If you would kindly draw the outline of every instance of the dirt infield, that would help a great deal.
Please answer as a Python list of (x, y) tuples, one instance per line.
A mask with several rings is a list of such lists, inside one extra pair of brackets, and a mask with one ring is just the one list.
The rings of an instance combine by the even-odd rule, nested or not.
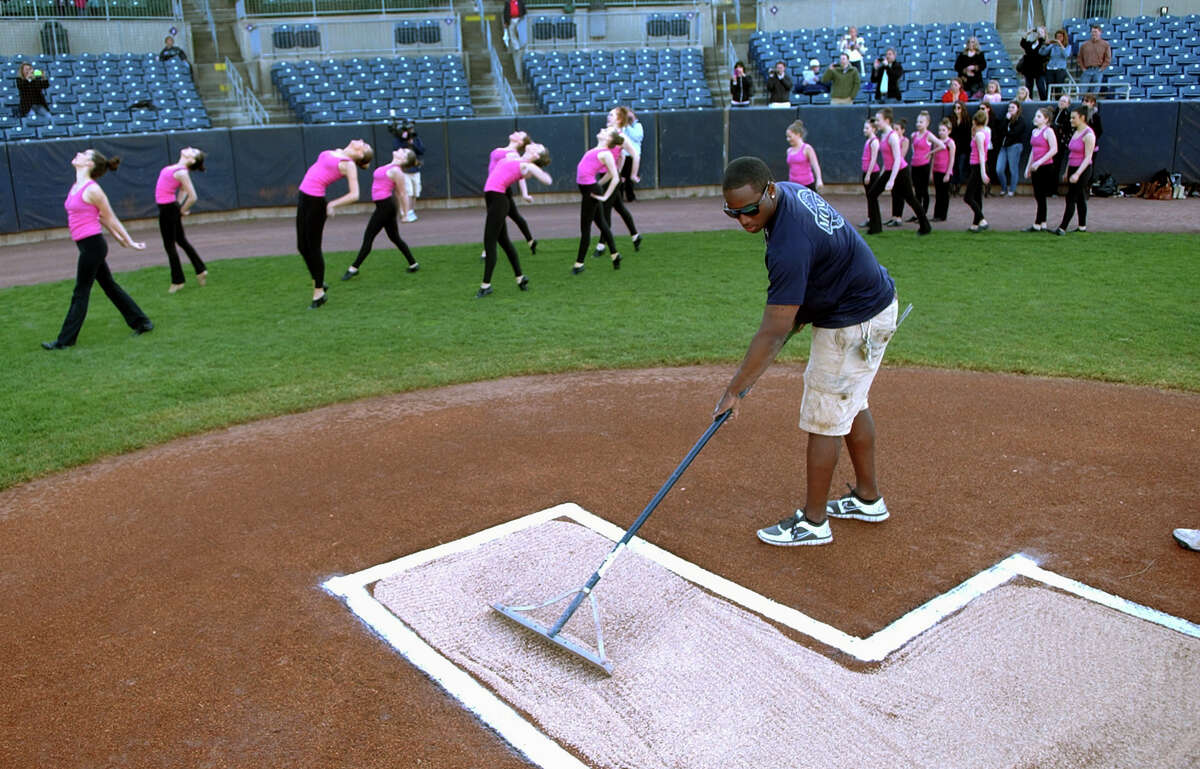
[[(503, 769), (529, 766), (494, 734), (374, 636), (318, 585), (330, 575), (353, 572), (569, 500), (621, 526), (628, 526), (707, 424), (709, 413), (732, 371), (725, 366), (509, 379), (392, 396), (217, 431), (80, 468), (0, 493), (0, 541), (4, 541), (0, 642), (5, 696), (0, 699), (0, 767), (413, 767)], [(879, 474), (894, 518), (883, 525), (836, 521), (832, 547), (775, 549), (757, 542), (753, 529), (789, 514), (803, 490), (803, 436), (795, 428), (801, 368), (778, 365), (765, 376), (737, 420), (724, 426), (642, 531), (643, 537), (703, 567), (854, 635), (866, 635), (1016, 551), (1033, 554), (1047, 569), (1190, 621), (1200, 623), (1200, 555), (1175, 546), (1171, 528), (1200, 525), (1196, 460), (1200, 440), (1200, 396), (1088, 382), (886, 367), (871, 394), (879, 431)], [(290, 219), (195, 225), (188, 231), (206, 259), (293, 251)], [(1196, 202), (1096, 201), (1095, 229), (1200, 231)], [(0, 249), (0, 286), (73, 275), (75, 252), (69, 242), (53, 241)], [(638, 202), (635, 212), (646, 233), (676, 229), (683, 220), (730, 227), (714, 199)], [(404, 233), (415, 245), (481, 229), (480, 211), (429, 211)], [(575, 225), (566, 205), (527, 208), (539, 237), (568, 236)], [(364, 219), (340, 215), (329, 222), (326, 250), (355, 248)], [(989, 202), (994, 227), (1023, 224), (1032, 202), (1021, 198)], [(1200, 692), (1176, 688), (1166, 673), (1143, 683), (1194, 710)], [(788, 638), (847, 667), (848, 661), (794, 632)], [(112, 249), (115, 269), (135, 267), (131, 252)], [(955, 200), (950, 226), (966, 226), (966, 208)], [(1158, 766), (1194, 767), (1194, 752)], [(862, 199), (846, 199), (843, 210), (861, 212)], [(844, 457), (834, 484), (850, 478)]]

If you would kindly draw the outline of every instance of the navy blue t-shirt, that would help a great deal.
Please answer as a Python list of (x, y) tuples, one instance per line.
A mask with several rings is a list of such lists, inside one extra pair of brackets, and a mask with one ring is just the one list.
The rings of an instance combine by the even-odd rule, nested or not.
[(765, 228), (766, 244), (766, 264), (769, 280), (767, 305), (800, 305), (796, 320), (823, 328), (841, 328), (864, 322), (886, 309), (895, 295), (894, 282), (857, 231), (848, 225), (840, 214), (818, 194), (799, 184), (778, 181), (775, 214)]

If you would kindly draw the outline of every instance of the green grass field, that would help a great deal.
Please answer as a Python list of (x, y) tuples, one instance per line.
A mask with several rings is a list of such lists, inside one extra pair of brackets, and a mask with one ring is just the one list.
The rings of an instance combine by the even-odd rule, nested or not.
[[(0, 395), (0, 488), (71, 466), (217, 427), (387, 393), (523, 374), (739, 361), (761, 316), (766, 282), (761, 238), (736, 231), (647, 236), (647, 248), (636, 254), (621, 237), (627, 259), (618, 273), (603, 259), (591, 259), (585, 274), (570, 275), (576, 241), (545, 241), (534, 258), (519, 245), (532, 290), (518, 293), (504, 258), (497, 267), (493, 297), (472, 299), (482, 271), (477, 244), (417, 248), (422, 270), (407, 275), (395, 250), (378, 248), (353, 282), (337, 281), (352, 255), (329, 253), (330, 302), (319, 311), (308, 311), (308, 275), (298, 255), (210, 262), (210, 285), (168, 296), (166, 265), (117, 276), (158, 326), (153, 333), (134, 339), (98, 287), (76, 348), (46, 353), (38, 342), (54, 339), (69, 302), (71, 281), (0, 290), (0, 341), (10, 354)], [(920, 240), (910, 232), (888, 232), (869, 241), (897, 281), (901, 300), (916, 307), (889, 349), (884, 363), (1075, 377), (1200, 392), (1200, 316), (1194, 294), (1200, 283), (1200, 243), (1189, 235), (1100, 233), (1066, 239), (1018, 233), (942, 233)], [(797, 338), (782, 358), (803, 360), (808, 344)]]

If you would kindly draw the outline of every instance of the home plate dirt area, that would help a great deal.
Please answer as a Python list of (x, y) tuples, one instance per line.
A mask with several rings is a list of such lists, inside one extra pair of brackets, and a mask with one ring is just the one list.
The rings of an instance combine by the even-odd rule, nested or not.
[[(0, 647), (6, 696), (0, 699), (0, 766), (5, 767), (909, 767), (1196, 767), (1200, 759), (1200, 555), (1175, 545), (1172, 528), (1200, 526), (1196, 469), (1200, 395), (1088, 382), (885, 366), (872, 389), (881, 484), (893, 516), (882, 524), (837, 520), (829, 547), (775, 548), (758, 542), (754, 530), (793, 512), (803, 491), (804, 435), (796, 427), (803, 367), (779, 364), (707, 445), (596, 588), (612, 676), (607, 676), (491, 610), (492, 601), (542, 601), (583, 584), (708, 425), (729, 366), (584, 373), (483, 382), (347, 404), (218, 431), (73, 470), (1, 492)], [(584, 608), (565, 631), (588, 644), (596, 639), (591, 610)], [(852, 478), (844, 456), (834, 486)]]

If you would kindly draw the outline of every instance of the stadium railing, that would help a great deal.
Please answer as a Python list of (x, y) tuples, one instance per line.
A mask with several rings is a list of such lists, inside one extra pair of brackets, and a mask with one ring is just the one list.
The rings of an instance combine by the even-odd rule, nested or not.
[(711, 46), (715, 43), (712, 6), (671, 7), (660, 4), (628, 10), (576, 10), (572, 13), (563, 13), (561, 6), (557, 12), (542, 13), (531, 10), (528, 15), (529, 41), (529, 50), (589, 48), (610, 48), (671, 46), (676, 47)]
[(7, 18), (28, 18), (37, 20), (134, 19), (155, 18), (183, 19), (181, 0), (88, 0), (82, 9), (76, 6), (73, 0), (6, 0), (0, 3), (0, 16)]
[(382, 14), (416, 12), (434, 12), (453, 14), (453, 4), (447, 0), (239, 0), (239, 17), (271, 17), (345, 15), (352, 14)]

